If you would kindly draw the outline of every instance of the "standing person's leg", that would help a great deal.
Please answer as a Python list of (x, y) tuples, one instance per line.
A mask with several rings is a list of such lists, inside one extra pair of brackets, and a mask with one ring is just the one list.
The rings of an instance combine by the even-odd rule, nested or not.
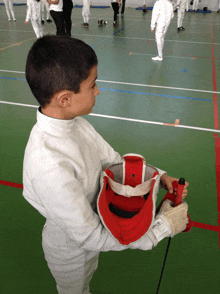
[(126, 0), (122, 0), (122, 5), (121, 14), (124, 14), (125, 8), (125, 4)]
[(89, 294), (89, 285), (93, 275), (96, 270), (97, 270), (99, 253), (91, 251), (86, 251), (74, 246), (70, 239), (70, 246), (68, 246), (68, 238), (66, 234), (62, 231), (53, 226), (48, 225), (44, 227), (42, 235), (42, 244), (45, 258), (47, 262), (49, 268), (52, 274), (55, 279), (57, 285), (57, 289), (59, 294)]
[(90, 8), (90, 1), (88, 0), (83, 0), (83, 7), (82, 12), (83, 20), (83, 24), (81, 24), (85, 27), (88, 27), (89, 26), (89, 22)]
[(146, 0), (144, 0), (143, 3), (143, 12), (145, 13), (149, 12), (146, 10)]
[(116, 26), (117, 26), (117, 17), (119, 6), (118, 8), (118, 4), (119, 3), (115, 2), (110, 3), (112, 4), (113, 12), (114, 10), (114, 20), (113, 25)]
[[(39, 38), (43, 36), (42, 33), (42, 31), (39, 24), (39, 20), (35, 18), (31, 17), (31, 21), (33, 29), (37, 38)], [(41, 25), (41, 21), (40, 19), (40, 23)]]
[(165, 36), (169, 26), (169, 24), (168, 24), (164, 27), (159, 27), (157, 26), (156, 28), (155, 37), (157, 45), (158, 55), (158, 56), (152, 58), (152, 60), (161, 61), (163, 60), (163, 54), (164, 42)]
[(16, 21), (14, 13), (13, 4), (12, 0), (8, 0), (9, 2), (9, 8), (14, 22), (15, 21)]
[(9, 8), (9, 1), (8, 0), (4, 0), (5, 7), (8, 18), (8, 21), (11, 21), (11, 18)]
[(198, 8), (198, 1), (200, 0), (194, 0), (193, 5), (193, 9), (191, 10), (196, 11)]
[(182, 27), (182, 25), (185, 13), (185, 6), (184, 8), (182, 7), (181, 6), (178, 10), (177, 21), (177, 28), (178, 32), (184, 30), (186, 29)]
[[(42, 25), (44, 22), (44, 15), (45, 5), (43, 1), (44, 0), (41, 0), (41, 11)], [(49, 3), (48, 2), (48, 4), (49, 4)]]
[(58, 12), (51, 10), (50, 13), (55, 23), (56, 27), (57, 30), (56, 35), (65, 35), (65, 28), (64, 21), (63, 12)]
[(71, 36), (72, 21), (71, 20), (72, 8), (68, 8), (68, 11), (67, 9), (63, 10), (64, 21), (65, 27), (66, 35)]

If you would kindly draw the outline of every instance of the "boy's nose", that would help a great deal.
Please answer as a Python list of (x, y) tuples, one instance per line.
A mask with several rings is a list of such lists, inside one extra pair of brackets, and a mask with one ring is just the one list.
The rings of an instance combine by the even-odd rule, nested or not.
[(97, 85), (96, 86), (95, 96), (99, 95), (100, 93), (100, 91)]

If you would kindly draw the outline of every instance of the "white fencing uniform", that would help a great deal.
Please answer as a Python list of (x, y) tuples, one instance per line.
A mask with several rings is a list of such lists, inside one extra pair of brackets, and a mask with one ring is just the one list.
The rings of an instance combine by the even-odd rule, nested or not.
[(46, 8), (46, 14), (47, 14), (46, 18), (48, 21), (50, 17), (50, 13), (49, 4), (46, 0), (41, 0), (41, 9), (42, 7), (41, 16), (43, 21), (44, 19), (44, 11)]
[(171, 21), (174, 16), (173, 10), (173, 6), (169, 0), (158, 0), (154, 5), (152, 13), (151, 24), (151, 30), (154, 30), (156, 26), (156, 29), (155, 36), (157, 44), (158, 54), (161, 58), (164, 54), (162, 53), (164, 45), (164, 39), (169, 26)]
[(198, 8), (199, 0), (194, 0), (192, 10), (197, 10)]
[(26, 19), (25, 21), (29, 22), (30, 18), (31, 20), (32, 26), (37, 38), (43, 37), (43, 30), (41, 22), (41, 1), (37, 2), (36, 0), (27, 0), (27, 12)]
[(182, 26), (183, 20), (185, 15), (185, 11), (187, 3), (188, 0), (177, 0), (177, 2), (175, 6), (179, 5), (179, 7), (177, 13), (177, 28), (183, 27)]
[(89, 17), (91, 14), (90, 15), (90, 10), (91, 0), (83, 0), (82, 16), (83, 16), (84, 23), (89, 23)]
[[(12, 0), (4, 0), (5, 7), (8, 18), (8, 21), (11, 21), (11, 17), (12, 15), (12, 19), (15, 21), (16, 21), (14, 13), (13, 4)], [(10, 14), (11, 12), (11, 16)]]
[[(121, 162), (121, 157), (94, 129), (88, 121), (81, 117), (68, 120), (57, 119), (43, 115), (38, 108), (37, 115), (37, 122), (31, 132), (25, 151), (23, 169), (23, 195), (29, 203), (39, 211), (47, 220), (42, 233), (42, 245), (48, 266), (57, 283), (57, 289), (60, 294), (89, 294), (89, 284), (93, 274), (97, 268), (99, 252), (112, 251), (121, 251), (129, 248), (134, 249), (151, 250), (154, 244), (148, 232), (138, 240), (128, 245), (122, 245), (112, 236), (102, 224), (97, 212), (97, 199), (100, 189), (100, 178), (101, 172), (112, 164)], [(161, 177), (165, 172), (157, 169)]]

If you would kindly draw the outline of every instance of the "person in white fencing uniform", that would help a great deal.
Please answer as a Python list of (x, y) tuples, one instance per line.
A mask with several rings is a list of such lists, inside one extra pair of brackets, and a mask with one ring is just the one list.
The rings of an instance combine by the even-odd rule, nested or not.
[(8, 21), (11, 21), (11, 16), (14, 22), (16, 21), (16, 20), (13, 7), (13, 1), (11, 0), (4, 0), (5, 7), (8, 18)]
[(41, 22), (41, 4), (40, 0), (27, 0), (27, 12), (26, 17), (25, 24), (28, 24), (29, 20), (31, 20), (32, 26), (37, 38), (43, 37), (43, 28)]
[(193, 0), (193, 4), (192, 11), (195, 12), (197, 11), (199, 3), (199, 0)]
[(173, 10), (173, 6), (170, 0), (159, 0), (155, 2), (152, 13), (151, 24), (151, 32), (154, 32), (156, 26), (156, 29), (155, 35), (157, 46), (158, 52), (158, 56), (152, 58), (152, 60), (158, 61), (162, 61), (163, 59), (163, 55), (164, 39), (169, 26), (171, 21), (174, 16)]
[[(110, 181), (103, 172), (111, 174), (105, 170), (116, 164), (123, 164), (123, 159), (95, 130), (89, 122), (80, 116), (91, 113), (95, 103), (95, 97), (100, 93), (96, 84), (97, 74), (97, 57), (93, 49), (82, 41), (66, 36), (59, 36), (47, 35), (35, 42), (28, 54), (26, 65), (26, 78), (33, 94), (41, 106), (37, 111), (37, 122), (31, 132), (25, 151), (23, 169), (23, 197), (47, 219), (42, 234), (42, 244), (46, 261), (51, 272), (56, 281), (58, 294), (89, 294), (89, 284), (98, 265), (99, 252), (116, 251), (121, 251), (129, 248), (133, 249), (150, 250), (160, 242), (164, 237), (176, 235), (185, 229), (187, 222), (187, 204), (182, 202), (178, 209), (171, 207), (170, 203), (166, 201), (166, 209), (161, 207), (159, 217), (151, 216), (148, 224), (149, 230), (138, 232), (143, 236), (131, 236), (132, 240), (120, 240), (112, 236), (114, 229), (110, 234), (105, 212), (106, 206), (102, 205), (105, 200), (107, 190), (106, 180)], [(152, 215), (152, 209), (155, 205), (156, 196), (159, 186), (169, 190), (174, 190), (172, 183), (175, 179), (169, 176), (163, 171), (152, 166), (142, 172), (147, 178), (143, 177), (144, 181), (149, 180), (147, 192), (150, 188), (149, 202)], [(187, 182), (183, 194), (183, 199), (187, 194)], [(177, 219), (179, 225), (172, 226)], [(169, 209), (175, 217), (170, 217)], [(141, 196), (141, 201), (146, 200)]]
[(186, 30), (185, 29), (182, 25), (185, 14), (185, 10), (187, 9), (187, 4), (188, 0), (177, 0), (176, 5), (175, 3), (175, 7), (174, 11), (177, 7), (177, 30), (178, 32)]
[(48, 23), (52, 22), (52, 20), (50, 20), (50, 14), (49, 3), (45, 0), (41, 0), (41, 5), (42, 9), (41, 13), (42, 23), (44, 23), (44, 14), (46, 8), (46, 19)]
[(87, 27), (89, 26), (89, 16), (91, 15), (90, 12), (90, 7), (92, 4), (92, 0), (83, 0), (83, 6), (82, 10), (83, 22), (82, 26)]

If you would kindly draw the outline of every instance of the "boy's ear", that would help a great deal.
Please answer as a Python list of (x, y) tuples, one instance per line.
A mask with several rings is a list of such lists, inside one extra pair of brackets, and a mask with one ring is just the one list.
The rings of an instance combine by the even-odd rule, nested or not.
[(58, 105), (63, 108), (68, 107), (70, 106), (71, 100), (72, 92), (67, 90), (63, 90), (56, 94), (57, 97), (56, 98)]

